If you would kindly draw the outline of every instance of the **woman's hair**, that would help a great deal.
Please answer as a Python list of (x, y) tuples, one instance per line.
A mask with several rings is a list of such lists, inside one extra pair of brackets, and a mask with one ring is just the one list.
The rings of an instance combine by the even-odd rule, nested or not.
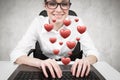
[[(47, 0), (44, 0), (45, 3)], [(69, 1), (70, 1), (71, 0), (69, 0)]]
[(47, 0), (44, 0), (45, 3)]

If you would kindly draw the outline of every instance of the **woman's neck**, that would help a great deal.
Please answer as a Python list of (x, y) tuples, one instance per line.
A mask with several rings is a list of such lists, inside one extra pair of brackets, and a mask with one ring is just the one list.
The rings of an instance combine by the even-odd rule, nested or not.
[(52, 21), (49, 23), (53, 24), (54, 28), (53, 29), (57, 31), (63, 26), (63, 23), (61, 22), (52, 22)]
[(58, 31), (63, 25), (63, 23), (56, 23), (52, 24), (54, 25), (54, 30)]

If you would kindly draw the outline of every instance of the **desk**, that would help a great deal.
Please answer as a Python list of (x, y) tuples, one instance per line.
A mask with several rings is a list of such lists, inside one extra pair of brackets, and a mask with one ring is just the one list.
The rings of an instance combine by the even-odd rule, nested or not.
[[(120, 80), (120, 73), (113, 68), (108, 64), (105, 62), (98, 62), (93, 65), (107, 80)], [(9, 61), (0, 61), (0, 80), (7, 80), (12, 73), (17, 67), (18, 65), (13, 64)], [(61, 64), (63, 63), (59, 62), (57, 63)], [(71, 64), (73, 63), (72, 61)]]

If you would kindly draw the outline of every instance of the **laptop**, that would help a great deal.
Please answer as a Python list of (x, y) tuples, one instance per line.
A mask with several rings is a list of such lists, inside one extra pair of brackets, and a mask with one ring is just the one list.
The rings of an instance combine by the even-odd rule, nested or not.
[(45, 77), (41, 69), (38, 69), (38, 68), (25, 65), (21, 64), (23, 65), (19, 65), (16, 69), (11, 75), (8, 79), (9, 80), (106, 80), (95, 68), (95, 67), (91, 65), (91, 69), (89, 75), (87, 77), (85, 76), (81, 78), (81, 77), (78, 78), (74, 76), (72, 76), (72, 72), (71, 74), (70, 69), (72, 65), (62, 65), (61, 63), (60, 68), (62, 69), (63, 73), (61, 74), (63, 74), (62, 78), (52, 78), (52, 77), (49, 71), (47, 69), (48, 75), (50, 77), (46, 78)]

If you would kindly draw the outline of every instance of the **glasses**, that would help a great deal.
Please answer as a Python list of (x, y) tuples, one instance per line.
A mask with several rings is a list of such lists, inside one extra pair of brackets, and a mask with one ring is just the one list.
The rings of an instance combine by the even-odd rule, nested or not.
[(70, 2), (66, 2), (58, 3), (51, 1), (49, 1), (44, 4), (50, 9), (55, 9), (59, 6), (57, 5), (60, 5), (60, 8), (64, 10), (66, 10), (70, 8), (71, 4)]

